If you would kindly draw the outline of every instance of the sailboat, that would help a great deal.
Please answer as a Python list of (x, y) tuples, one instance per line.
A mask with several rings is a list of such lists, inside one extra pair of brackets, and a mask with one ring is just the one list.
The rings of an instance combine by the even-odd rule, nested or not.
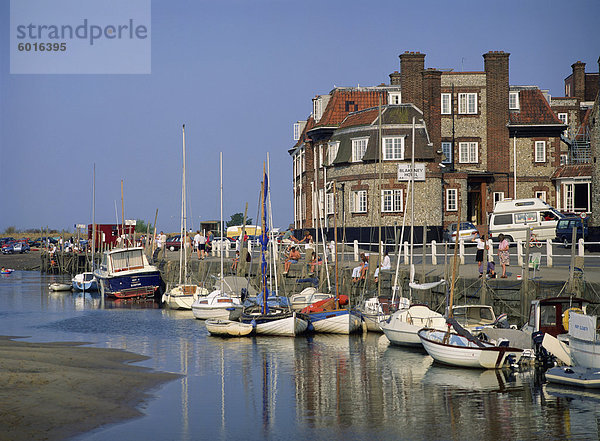
[(204, 295), (208, 293), (206, 289), (194, 284), (184, 283), (188, 280), (187, 273), (187, 236), (186, 238), (187, 226), (186, 193), (186, 156), (185, 133), (185, 124), (182, 128), (183, 142), (183, 161), (182, 182), (181, 205), (181, 236), (182, 243), (180, 248), (179, 263), (180, 268), (178, 285), (162, 295), (162, 300), (166, 306), (172, 309), (184, 309), (188, 310), (192, 309), (192, 304), (199, 295)]
[[(337, 220), (336, 211), (334, 210), (335, 270), (335, 295), (330, 299), (318, 302), (304, 309), (307, 314), (315, 332), (326, 333), (349, 334), (358, 331), (362, 325), (362, 319), (359, 312), (353, 310), (348, 307), (344, 309), (339, 293), (339, 263), (337, 253)], [(336, 185), (334, 181), (333, 189), (334, 201), (337, 201)]]
[[(193, 314), (195, 318), (203, 320), (237, 320), (239, 317), (243, 308), (241, 298), (230, 294), (232, 290), (230, 286), (228, 291), (225, 290), (223, 252), (221, 249), (219, 287), (206, 296), (199, 297), (193, 302), (192, 307)], [(223, 160), (221, 151), (220, 156), (220, 190), (221, 210), (220, 231), (224, 232), (223, 223)]]
[(261, 236), (260, 240), (261, 246), (261, 273), (262, 277), (261, 286), (261, 291), (256, 304), (245, 307), (240, 318), (241, 323), (252, 324), (256, 334), (290, 336), (294, 336), (304, 332), (308, 326), (308, 322), (302, 318), (300, 314), (288, 308), (268, 304), (269, 292), (267, 285), (267, 268), (266, 253), (269, 242), (267, 216), (266, 210), (268, 194), (268, 177), (263, 167), (263, 176), (264, 178), (261, 190)]
[(72, 279), (72, 288), (77, 291), (98, 291), (98, 281), (94, 274), (95, 266), (95, 258), (94, 260), (95, 252), (95, 163), (94, 165), (93, 174), (92, 217), (93, 225), (92, 232), (94, 236), (92, 239), (92, 271), (78, 274)]

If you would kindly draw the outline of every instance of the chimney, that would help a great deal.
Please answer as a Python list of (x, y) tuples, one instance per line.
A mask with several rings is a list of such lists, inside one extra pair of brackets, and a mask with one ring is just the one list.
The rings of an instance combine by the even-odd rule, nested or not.
[(487, 169), (492, 172), (505, 172), (510, 169), (510, 161), (511, 155), (509, 141), (509, 132), (506, 125), (509, 121), (509, 54), (502, 51), (491, 51), (483, 55), (486, 77), (486, 94), (487, 100), (486, 104), (487, 146)]
[(392, 72), (394, 73), (389, 74), (390, 80), (390, 85), (394, 86), (395, 85), (401, 85), (401, 74), (397, 71)]
[(422, 72), (423, 82), (423, 105), (424, 119), (426, 124), (430, 139), (433, 144), (435, 150), (441, 149), (441, 80), (442, 72), (435, 69), (427, 69)]
[(421, 54), (420, 52), (408, 52), (408, 51), (400, 55), (401, 69), (401, 78), (402, 100), (405, 103), (411, 103), (420, 109), (422, 109), (423, 101), (423, 95), (422, 74), (424, 67), (425, 54)]
[(578, 61), (572, 65), (573, 90), (572, 95), (577, 98), (581, 101), (585, 101), (585, 66), (586, 64), (580, 61)]

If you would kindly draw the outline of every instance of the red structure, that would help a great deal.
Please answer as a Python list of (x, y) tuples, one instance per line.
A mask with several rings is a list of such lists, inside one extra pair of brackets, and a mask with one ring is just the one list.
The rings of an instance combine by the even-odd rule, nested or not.
[[(120, 224), (96, 224), (96, 244), (104, 243), (106, 245), (113, 246), (117, 245), (117, 238), (123, 234), (123, 226)], [(127, 224), (124, 227), (124, 233), (132, 238), (135, 230), (135, 225)], [(93, 231), (93, 225), (88, 223), (88, 239), (91, 245)]]

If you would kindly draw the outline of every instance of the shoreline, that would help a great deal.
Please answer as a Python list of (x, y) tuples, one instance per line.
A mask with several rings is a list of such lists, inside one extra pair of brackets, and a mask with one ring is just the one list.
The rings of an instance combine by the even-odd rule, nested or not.
[(116, 423), (143, 415), (138, 406), (153, 397), (152, 392), (165, 383), (180, 378), (179, 374), (161, 372), (130, 364), (145, 360), (149, 357), (118, 349), (85, 347), (85, 343), (71, 342), (34, 343), (19, 341), (19, 337), (0, 336), (0, 425), (3, 429), (0, 439), (21, 440), (60, 440), (91, 431), (107, 424)]

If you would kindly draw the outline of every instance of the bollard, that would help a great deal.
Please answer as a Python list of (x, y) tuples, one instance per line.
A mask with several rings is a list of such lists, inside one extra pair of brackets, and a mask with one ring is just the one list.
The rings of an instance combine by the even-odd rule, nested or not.
[(492, 262), (494, 258), (493, 244), (493, 240), (492, 239), (488, 239), (487, 241), (488, 253), (488, 262)]
[(437, 257), (436, 248), (437, 244), (435, 240), (432, 240), (431, 243), (431, 253), (432, 265), (437, 265)]
[(553, 248), (552, 240), (547, 238), (546, 243), (546, 251), (547, 249), (546, 258), (546, 266), (550, 268), (551, 267), (553, 266)]
[(404, 264), (407, 265), (409, 264), (409, 245), (407, 241), (405, 241), (404, 244)]
[(459, 260), (461, 265), (465, 265), (464, 240), (461, 239), (459, 242)]
[(518, 260), (517, 265), (521, 267), (523, 266), (523, 249), (522, 242), (521, 240), (517, 240), (517, 258)]
[(582, 238), (581, 237), (578, 241), (578, 256), (580, 257), (584, 257), (584, 239)]
[(354, 261), (359, 261), (359, 253), (358, 240), (354, 240)]
[(228, 258), (230, 257), (229, 253), (230, 249), (230, 245), (229, 242), (226, 242), (225, 245), (225, 256), (223, 257)]

